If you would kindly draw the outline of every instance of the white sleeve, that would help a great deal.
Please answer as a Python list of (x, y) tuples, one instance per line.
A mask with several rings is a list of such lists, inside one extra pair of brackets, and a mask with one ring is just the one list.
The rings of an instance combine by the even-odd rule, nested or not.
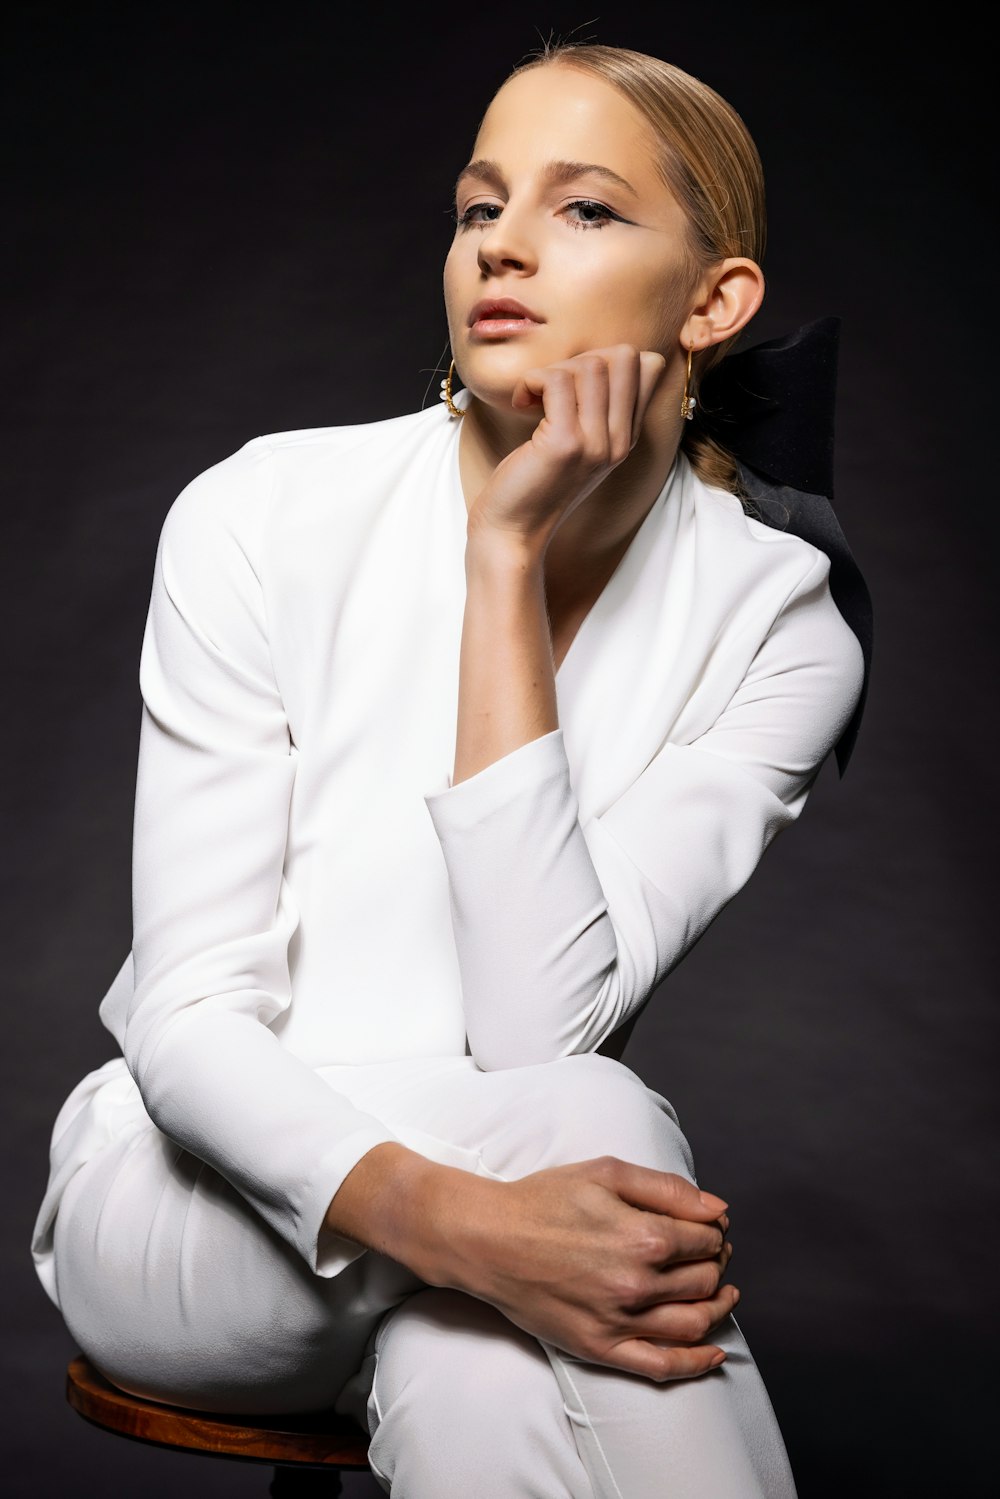
[(861, 646), (833, 603), (828, 586), (829, 559), (819, 552), (782, 608), (733, 697), (712, 727), (690, 744), (668, 743), (609, 809), (581, 826), (561, 728), (534, 739), (462, 782), (424, 796), (446, 860), (470, 1051), (482, 1069), (513, 1068), (595, 1049), (638, 1010), (748, 879), (776, 834), (799, 816), (820, 767), (853, 713), (865, 672)]
[(173, 503), (161, 528), (140, 667), (142, 706), (133, 841), (133, 947), (135, 987), (117, 1038), (151, 1119), (169, 1137), (220, 1172), (320, 1276), (332, 1276), (363, 1252), (361, 1246), (321, 1230), (325, 1210), (348, 1172), (371, 1146), (395, 1138), (378, 1120), (358, 1110), (282, 1044), (267, 1026), (292, 1003), (287, 946), (300, 918), (283, 870), (297, 757), (271, 666), (257, 551), (273, 465), (269, 452), (250, 446), (196, 479)]

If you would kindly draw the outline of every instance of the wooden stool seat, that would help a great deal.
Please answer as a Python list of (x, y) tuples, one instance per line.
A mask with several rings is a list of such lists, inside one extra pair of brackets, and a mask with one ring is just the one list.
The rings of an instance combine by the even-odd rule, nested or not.
[(319, 1492), (332, 1497), (341, 1491), (337, 1474), (343, 1469), (368, 1470), (368, 1437), (355, 1422), (332, 1411), (269, 1415), (207, 1412), (148, 1401), (116, 1388), (81, 1354), (68, 1365), (66, 1392), (68, 1403), (84, 1418), (103, 1429), (140, 1441), (184, 1451), (274, 1465), (276, 1470), (271, 1487), (271, 1495)]

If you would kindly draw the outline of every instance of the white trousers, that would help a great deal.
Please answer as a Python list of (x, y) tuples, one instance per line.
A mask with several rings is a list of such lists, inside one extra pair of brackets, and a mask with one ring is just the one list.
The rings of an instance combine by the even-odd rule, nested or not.
[[(489, 1305), (456, 1291), (431, 1288), (393, 1260), (368, 1250), (333, 1278), (318, 1277), (221, 1176), (149, 1124), (105, 1145), (72, 1178), (60, 1205), (54, 1236), (55, 1268), (62, 1316), (80, 1347), (115, 1384), (141, 1396), (201, 1409), (272, 1412), (333, 1406), (368, 1424), (372, 1472), (394, 1499), (669, 1499), (794, 1499), (795, 1489), (782, 1439), (763, 1382), (733, 1317), (711, 1336), (729, 1354), (723, 1366), (703, 1376), (662, 1383), (576, 1359), (521, 1331)], [(620, 1062), (587, 1054), (531, 1067), (481, 1073), (467, 1057), (320, 1070), (338, 1088), (389, 1125), (470, 1151), (471, 1169), (504, 1179), (605, 1154), (694, 1179), (692, 1156), (672, 1107)]]

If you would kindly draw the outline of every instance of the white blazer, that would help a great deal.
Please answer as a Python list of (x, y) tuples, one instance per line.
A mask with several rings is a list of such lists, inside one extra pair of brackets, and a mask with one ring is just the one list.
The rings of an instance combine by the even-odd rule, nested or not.
[(736, 497), (702, 484), (682, 454), (556, 674), (559, 726), (453, 787), (467, 514), (458, 469), (459, 426), (441, 406), (386, 421), (260, 437), (195, 479), (170, 506), (160, 535), (139, 672), (143, 702), (133, 831), (133, 947), (99, 1008), (122, 1053), (82, 1080), (63, 1105), (53, 1129), (49, 1181), (31, 1243), (38, 1275), (56, 1301), (51, 1232), (65, 1183), (102, 1143), (123, 1129), (155, 1126), (223, 1174), (319, 1275), (335, 1275), (362, 1249), (318, 1233), (329, 1203), (349, 1170), (375, 1143), (402, 1138), (315, 1070), (408, 1058), (466, 1057), (481, 1069), (509, 1068), (600, 1048), (616, 1053), (648, 997), (747, 880), (775, 835), (799, 816), (820, 767), (851, 716), (863, 685), (863, 651), (829, 595), (827, 555), (802, 539), (747, 517)]

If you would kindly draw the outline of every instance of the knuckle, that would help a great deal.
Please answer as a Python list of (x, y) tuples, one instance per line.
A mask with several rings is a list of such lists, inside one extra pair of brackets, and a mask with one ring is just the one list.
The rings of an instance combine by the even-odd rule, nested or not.
[(654, 1263), (659, 1263), (664, 1256), (665, 1240), (663, 1233), (654, 1225), (648, 1225), (642, 1222), (636, 1230), (633, 1245), (636, 1254), (643, 1262)]
[(583, 455), (587, 463), (593, 467), (602, 467), (608, 464), (610, 456), (609, 443), (600, 439), (587, 442), (584, 447)]
[(707, 1313), (692, 1307), (688, 1309), (688, 1315), (684, 1317), (681, 1327), (676, 1335), (681, 1340), (690, 1344), (696, 1344), (703, 1341), (713, 1321)]
[(613, 1155), (607, 1154), (595, 1158), (593, 1163), (595, 1171), (601, 1175), (608, 1183), (615, 1183), (619, 1181), (621, 1176), (622, 1161)]
[(711, 1312), (705, 1310), (701, 1310), (696, 1313), (695, 1320), (696, 1329), (695, 1340), (700, 1341), (706, 1337), (709, 1331), (714, 1324), (716, 1319)]
[(720, 1274), (719, 1268), (707, 1264), (696, 1276), (698, 1294), (703, 1298), (709, 1298), (715, 1296), (719, 1288)]
[(626, 1308), (634, 1307), (643, 1299), (648, 1289), (645, 1278), (640, 1272), (623, 1268), (617, 1272), (613, 1279), (613, 1294), (618, 1304)]
[(677, 1259), (680, 1244), (678, 1234), (675, 1227), (669, 1223), (661, 1228), (658, 1253), (661, 1264), (671, 1263)]
[(706, 1246), (705, 1257), (710, 1259), (719, 1265), (725, 1261), (725, 1251), (723, 1242), (716, 1236), (713, 1235), (713, 1242)]
[(580, 455), (581, 445), (578, 434), (573, 429), (552, 435), (551, 446), (552, 453), (557, 462), (567, 463), (574, 460)]

